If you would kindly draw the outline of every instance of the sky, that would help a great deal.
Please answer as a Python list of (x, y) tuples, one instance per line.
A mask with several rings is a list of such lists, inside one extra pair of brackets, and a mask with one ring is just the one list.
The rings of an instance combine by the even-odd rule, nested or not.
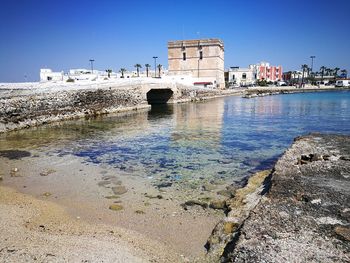
[(0, 0), (0, 82), (39, 81), (39, 68), (50, 68), (56, 71), (67, 71), (72, 68), (90, 68), (89, 59), (95, 59), (94, 68), (102, 70), (109, 69), (117, 72), (121, 67), (134, 71), (134, 64), (154, 64), (153, 56), (158, 56), (158, 62), (167, 68), (167, 41), (174, 40), (208, 38), (221, 38), (225, 46), (225, 68), (232, 66), (246, 67), (250, 64), (266, 61), (274, 65), (282, 65), (284, 71), (300, 69), (301, 64), (311, 64), (310, 56), (315, 55), (314, 70), (321, 66), (336, 67), (350, 71), (350, 0), (336, 0), (330, 1), (318, 0), (247, 0), (198, 1), (194, 0), (145, 1), (71, 0)]

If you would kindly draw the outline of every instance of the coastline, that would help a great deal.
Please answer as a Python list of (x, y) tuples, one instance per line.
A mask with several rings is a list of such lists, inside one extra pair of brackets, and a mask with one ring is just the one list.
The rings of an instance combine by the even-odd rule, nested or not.
[(27, 89), (25, 87), (17, 88), (2, 84), (0, 87), (0, 133), (4, 133), (51, 123), (74, 119), (94, 117), (94, 116), (142, 110), (152, 108), (147, 102), (146, 95), (147, 91), (156, 87), (156, 89), (172, 89), (174, 92), (173, 98), (167, 103), (171, 104), (191, 102), (197, 102), (227, 96), (241, 96), (245, 98), (251, 98), (263, 96), (294, 93), (315, 92), (349, 90), (349, 88), (325, 87), (316, 88), (309, 86), (303, 88), (289, 87), (257, 87), (245, 89), (233, 89), (219, 90), (200, 88), (196, 88), (189, 86), (185, 86), (179, 83), (174, 83), (162, 82), (158, 80), (157, 82), (138, 83), (118, 85), (114, 83), (100, 83), (79, 85), (71, 84), (56, 84), (52, 86), (46, 83), (32, 86)]

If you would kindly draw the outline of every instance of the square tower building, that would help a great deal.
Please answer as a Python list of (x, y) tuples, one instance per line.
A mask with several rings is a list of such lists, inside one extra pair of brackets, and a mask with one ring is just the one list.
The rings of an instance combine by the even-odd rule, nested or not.
[(189, 75), (198, 80), (198, 82), (212, 82), (214, 87), (223, 89), (225, 87), (224, 72), (224, 43), (219, 39), (200, 39), (196, 40), (186, 40), (172, 41), (168, 42), (168, 75)]

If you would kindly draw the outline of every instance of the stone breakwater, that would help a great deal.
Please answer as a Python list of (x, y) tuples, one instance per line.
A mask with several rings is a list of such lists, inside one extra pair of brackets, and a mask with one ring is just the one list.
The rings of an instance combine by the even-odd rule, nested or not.
[(30, 127), (61, 120), (108, 113), (130, 108), (145, 107), (144, 100), (139, 92), (134, 88), (129, 90), (123, 89), (114, 89), (110, 89), (82, 90), (67, 90), (52, 92), (28, 94), (24, 95), (20, 94), (0, 99), (0, 132)]
[(227, 202), (230, 209), (226, 218), (217, 225), (208, 241), (208, 262), (350, 262), (350, 136), (312, 134), (297, 138), (294, 143), (277, 162), (272, 173), (266, 177), (269, 173), (254, 175), (243, 191)]
[(320, 86), (320, 87), (311, 86), (307, 86), (302, 88), (298, 88), (293, 86), (288, 86), (284, 87), (259, 87), (251, 88), (244, 90), (242, 98), (251, 98), (269, 96), (273, 95), (286, 94), (298, 93), (315, 92), (330, 91), (334, 91), (349, 90), (349, 87)]
[(35, 88), (33, 89), (0, 89), (0, 133), (44, 124), (62, 120), (85, 117), (130, 110), (137, 110), (143, 108), (149, 108), (147, 97), (147, 93), (151, 90), (171, 90), (172, 94), (169, 103), (201, 100), (222, 95), (222, 91), (214, 90), (193, 88), (174, 83), (147, 83), (145, 84), (124, 86), (112, 85), (96, 85), (93, 87), (88, 85), (82, 86), (60, 86), (61, 90), (56, 87)]

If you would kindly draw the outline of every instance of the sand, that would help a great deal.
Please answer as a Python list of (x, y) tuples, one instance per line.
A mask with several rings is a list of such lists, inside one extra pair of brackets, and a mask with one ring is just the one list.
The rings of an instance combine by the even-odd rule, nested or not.
[[(181, 262), (198, 260), (206, 255), (204, 246), (212, 230), (223, 215), (223, 211), (193, 207), (186, 211), (179, 205), (187, 198), (191, 198), (190, 193), (179, 193), (166, 190), (160, 191), (147, 183), (147, 178), (117, 174), (107, 166), (82, 163), (80, 158), (69, 156), (59, 157), (33, 152), (31, 157), (25, 157), (19, 160), (11, 160), (0, 156), (0, 170), (4, 179), (0, 183), (2, 196), (0, 200), (1, 229), (10, 239), (0, 241), (0, 259), (7, 261), (20, 259), (32, 261), (34, 257), (46, 260), (46, 254), (54, 254), (57, 261), (79, 261), (83, 260), (111, 262)], [(114, 198), (113, 186), (120, 185), (126, 188), (127, 192)], [(113, 211), (108, 208), (115, 203), (124, 207), (121, 211)], [(16, 252), (7, 252), (10, 247), (16, 248)], [(161, 195), (161, 200), (156, 196)]]
[[(24, 194), (19, 193), (12, 189), (0, 186), (0, 213), (1, 217), (0, 226), (1, 237), (0, 242), (0, 261), (5, 262), (29, 262), (33, 261), (44, 262), (164, 262), (175, 262), (177, 258), (172, 258), (172, 255), (160, 245), (149, 240), (137, 243), (139, 238), (136, 234), (115, 227), (107, 226), (102, 224), (96, 225), (89, 224), (77, 218), (73, 218), (66, 213), (63, 207), (48, 201), (42, 201)], [(157, 252), (152, 248), (156, 245), (160, 248)]]

